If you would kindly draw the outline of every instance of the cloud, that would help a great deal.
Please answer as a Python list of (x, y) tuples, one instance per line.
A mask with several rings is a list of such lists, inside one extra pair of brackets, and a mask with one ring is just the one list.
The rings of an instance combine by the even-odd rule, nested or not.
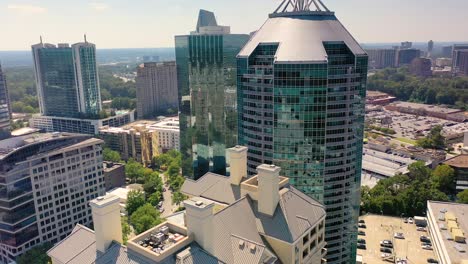
[(47, 9), (39, 6), (27, 5), (16, 5), (12, 4), (7, 6), (8, 9), (16, 12), (20, 14), (29, 15), (35, 14), (39, 14), (47, 12)]
[(95, 10), (100, 11), (106, 10), (110, 8), (110, 6), (104, 3), (103, 3), (94, 2), (89, 4), (90, 7)]

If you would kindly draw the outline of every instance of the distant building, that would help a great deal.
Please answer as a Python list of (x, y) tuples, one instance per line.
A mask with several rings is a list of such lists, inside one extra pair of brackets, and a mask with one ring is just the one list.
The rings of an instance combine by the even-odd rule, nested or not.
[(468, 231), (468, 205), (455, 203), (429, 201), (427, 203), (427, 214), (428, 232), (430, 235), (433, 248), (435, 254), (440, 263), (445, 264), (463, 264), (467, 263), (468, 258), (467, 256), (468, 246), (466, 242), (466, 235)]
[(156, 55), (154, 56), (143, 56), (143, 61), (144, 63), (155, 62), (159, 62), (160, 60), (160, 56), (156, 56)]
[(415, 75), (422, 77), (427, 77), (425, 78), (432, 76), (432, 63), (431, 59), (427, 58), (416, 58), (411, 62), (410, 67), (410, 72)]
[(85, 37), (85, 42), (71, 45), (67, 44), (59, 44), (57, 45), (41, 43), (32, 46), (35, 76), (41, 114), (45, 116), (50, 116), (76, 118), (97, 118), (101, 110), (101, 99), (98, 72), (96, 58), (96, 48), (94, 44), (87, 42)]
[(437, 58), (435, 61), (435, 66), (440, 68), (451, 67), (452, 65), (452, 59), (450, 58)]
[(430, 58), (430, 54), (431, 55), (434, 48), (434, 41), (432, 40), (431, 39), (428, 43), (427, 50)]
[(172, 114), (178, 113), (178, 103), (177, 74), (175, 62), (164, 62), (162, 63), (145, 63), (137, 67), (136, 87), (137, 103), (137, 111), (138, 119), (151, 118), (161, 114), (168, 114), (168, 110), (172, 110)]
[(38, 115), (31, 118), (29, 124), (31, 128), (40, 129), (45, 132), (61, 132), (76, 133), (92, 135), (97, 135), (99, 132), (99, 128), (103, 126), (119, 127), (130, 123), (134, 121), (134, 117), (135, 111), (126, 111), (119, 113), (114, 116), (103, 119), (84, 119), (63, 117), (45, 116)]
[(230, 152), (232, 169), (230, 178), (209, 172), (197, 181), (187, 180), (182, 187), (182, 191), (191, 197), (184, 202), (186, 210), (167, 217), (167, 221), (144, 232), (129, 240), (126, 246), (122, 244), (120, 208), (121, 198), (110, 195), (93, 200), (90, 204), (93, 211), (94, 231), (80, 225), (76, 226), (72, 234), (58, 244), (48, 252), (53, 264), (78, 263), (149, 264), (209, 264), (213, 263), (234, 264), (265, 264), (294, 263), (309, 264), (326, 263), (325, 222), (326, 213), (323, 205), (288, 184), (288, 178), (280, 176), (280, 167), (264, 165), (258, 167), (258, 175), (247, 180), (247, 149), (241, 148)]
[(456, 115), (464, 112), (463, 110), (457, 109), (447, 108), (439, 106), (423, 104), (407, 102), (396, 102), (386, 106), (385, 108), (390, 111), (397, 111), (403, 113), (416, 115), (423, 116), (429, 116), (443, 119), (448, 120), (453, 120)]
[(104, 177), (105, 187), (106, 191), (109, 191), (115, 188), (125, 186), (126, 183), (125, 166), (124, 164), (111, 162), (104, 162), (103, 165)]
[(249, 39), (249, 34), (230, 34), (230, 27), (218, 25), (212, 12), (200, 10), (196, 31), (188, 35), (175, 36), (176, 58), (178, 79), (181, 144), (181, 152), (183, 156), (182, 172), (185, 176), (196, 179), (208, 172), (212, 172), (220, 174), (226, 174), (226, 164), (225, 150), (237, 144), (237, 97), (236, 93), (237, 71), (236, 56), (241, 49)]
[(369, 57), (369, 63), (370, 67), (377, 69), (382, 69), (390, 67), (395, 67), (396, 63), (396, 59), (397, 51), (396, 49), (367, 49), (366, 51)]
[(452, 57), (452, 71), (455, 73), (459, 73), (460, 71), (460, 66), (462, 62), (461, 59), (462, 58), (461, 53), (464, 53), (464, 50), (468, 50), (468, 44), (456, 44), (453, 46)]
[(457, 193), (462, 191), (468, 189), (468, 154), (463, 154), (450, 159), (449, 159), (443, 163), (451, 167), (455, 170), (456, 180), (456, 189)]
[(122, 159), (126, 160), (132, 158), (146, 165), (150, 165), (153, 157), (172, 149), (179, 150), (180, 148), (180, 141), (179, 122), (178, 118), (166, 118), (160, 121), (150, 121), (142, 120), (120, 127), (114, 127), (104, 126), (99, 129), (99, 137), (105, 141), (105, 146), (121, 154)]
[(96, 139), (89, 136), (63, 133), (53, 133), (51, 134), (35, 134), (7, 139), (0, 142), (0, 177), (3, 181), (0, 194), (2, 205), (0, 217), (0, 263), (10, 263), (26, 251), (35, 246), (47, 242), (54, 244), (65, 238), (77, 224), (88, 225), (92, 224), (91, 209), (88, 205), (89, 201), (105, 194), (104, 180), (102, 164), (102, 140)]
[(12, 118), (12, 114), (9, 96), (6, 80), (0, 64), (0, 140), (4, 139), (9, 137), (11, 133), (11, 127), (10, 123)]
[(413, 61), (415, 59), (421, 57), (421, 51), (418, 49), (399, 49), (397, 52), (397, 60), (396, 65), (399, 67), (406, 65), (410, 65)]
[(453, 46), (443, 46), (442, 49), (442, 57), (447, 58), (452, 58)]
[(396, 97), (391, 96), (388, 94), (376, 91), (367, 91), (366, 101), (366, 105), (386, 105), (396, 100)]
[(468, 49), (464, 50), (461, 50), (457, 52), (458, 66), (458, 73), (460, 74), (467, 75), (468, 77)]
[(412, 42), (404, 41), (406, 42), (401, 42), (401, 44), (400, 48), (403, 49), (411, 49), (413, 44)]

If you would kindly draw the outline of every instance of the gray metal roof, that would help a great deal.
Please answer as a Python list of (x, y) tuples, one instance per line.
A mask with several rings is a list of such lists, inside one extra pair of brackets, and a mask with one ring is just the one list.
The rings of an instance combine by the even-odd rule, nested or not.
[(238, 55), (238, 57), (249, 57), (260, 43), (268, 44), (275, 43), (279, 44), (275, 59), (275, 63), (323, 63), (327, 62), (327, 54), (323, 44), (325, 42), (344, 42), (354, 55), (362, 55), (366, 54), (359, 44), (338, 20), (333, 13), (327, 12), (307, 12), (303, 13), (284, 13), (277, 17), (270, 17), (264, 24), (255, 34), (244, 47)]
[(196, 196), (200, 197), (207, 198), (214, 201), (226, 204), (231, 204), (240, 199), (241, 198), (239, 186), (232, 185), (228, 177), (212, 173), (207, 173), (196, 181), (187, 178), (182, 187), (181, 192), (191, 196)]

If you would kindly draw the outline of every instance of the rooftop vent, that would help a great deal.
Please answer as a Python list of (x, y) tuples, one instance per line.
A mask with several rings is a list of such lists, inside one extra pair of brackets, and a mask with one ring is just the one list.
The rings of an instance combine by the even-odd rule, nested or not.
[(256, 249), (256, 245), (255, 244), (251, 244), (250, 247), (250, 249), (251, 253), (255, 253)]
[(239, 248), (242, 248), (240, 249), (244, 248), (245, 244), (246, 243), (242, 240), (240, 241), (239, 242)]
[(101, 196), (102, 197), (98, 197), (97, 200), (99, 201), (103, 201), (105, 198)]
[(197, 201), (195, 204), (195, 205), (200, 207), (201, 206), (204, 204), (203, 201)]

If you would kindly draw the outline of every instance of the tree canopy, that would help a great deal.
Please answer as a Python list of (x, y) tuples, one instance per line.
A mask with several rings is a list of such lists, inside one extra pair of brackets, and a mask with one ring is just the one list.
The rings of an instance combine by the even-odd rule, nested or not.
[(145, 194), (142, 192), (134, 190), (133, 190), (129, 192), (127, 197), (126, 210), (128, 215), (132, 215), (135, 211), (146, 203), (145, 198)]
[(446, 145), (445, 138), (442, 134), (443, 127), (441, 125), (437, 125), (432, 128), (427, 136), (418, 140), (417, 145), (424, 148), (441, 149), (445, 149)]
[(130, 220), (135, 229), (135, 233), (139, 234), (161, 223), (163, 221), (160, 217), (160, 213), (150, 204), (146, 204), (140, 207), (131, 215)]
[(103, 153), (103, 159), (106, 161), (117, 162), (121, 162), (122, 160), (119, 152), (115, 151), (112, 150), (108, 148), (104, 148)]
[(458, 192), (457, 199), (458, 197), (458, 202), (466, 204), (468, 204), (468, 190), (465, 190), (463, 191), (459, 193)]
[(47, 254), (47, 251), (52, 248), (53, 245), (50, 243), (45, 243), (43, 244), (32, 248), (18, 258), (17, 263), (20, 264), (30, 264), (32, 263), (37, 264), (47, 264), (51, 263), (51, 260)]

